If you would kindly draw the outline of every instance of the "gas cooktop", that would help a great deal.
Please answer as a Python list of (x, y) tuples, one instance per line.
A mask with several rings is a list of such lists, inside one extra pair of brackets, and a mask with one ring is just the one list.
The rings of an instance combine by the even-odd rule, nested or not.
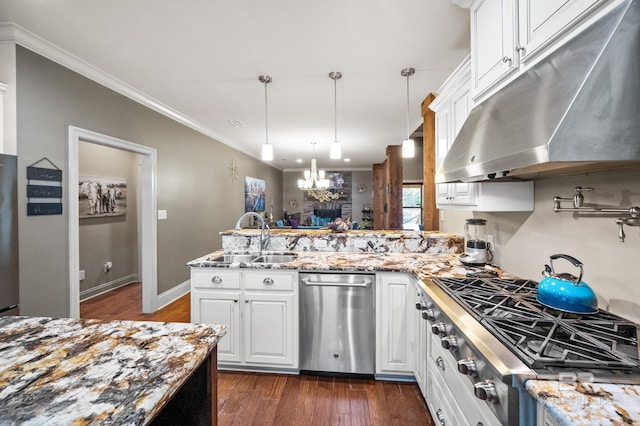
[(432, 280), (454, 299), (471, 315), (533, 370), (564, 368), (615, 370), (634, 373), (640, 372), (640, 353), (638, 347), (639, 325), (602, 309), (596, 313), (587, 315), (567, 313), (544, 306), (536, 300), (537, 282), (530, 280), (515, 280), (495, 278), (440, 278)]

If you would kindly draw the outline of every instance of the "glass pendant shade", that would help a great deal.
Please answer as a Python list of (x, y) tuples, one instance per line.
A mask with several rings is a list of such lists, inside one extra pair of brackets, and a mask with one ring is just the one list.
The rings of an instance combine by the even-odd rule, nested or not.
[(273, 159), (273, 145), (269, 143), (263, 143), (262, 148), (261, 155), (262, 161), (272, 161)]
[(402, 157), (405, 158), (411, 158), (415, 156), (415, 144), (413, 139), (408, 138), (402, 142)]
[(330, 158), (333, 159), (339, 159), (342, 157), (341, 148), (341, 144), (339, 141), (335, 141), (331, 143), (330, 148)]

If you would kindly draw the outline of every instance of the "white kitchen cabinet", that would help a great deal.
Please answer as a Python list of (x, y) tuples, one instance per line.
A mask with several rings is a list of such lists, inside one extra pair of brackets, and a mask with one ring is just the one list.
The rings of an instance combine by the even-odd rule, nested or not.
[(555, 417), (543, 404), (537, 403), (537, 426), (561, 426), (562, 422)]
[[(481, 211), (534, 211), (534, 182), (489, 182), (467, 183), (452, 183), (436, 184), (436, 204), (439, 209), (451, 209)], [(471, 78), (471, 58), (467, 57), (441, 87), (438, 96), (429, 106), (435, 113), (436, 151), (436, 169), (440, 168), (457, 135), (464, 124), (473, 106), (471, 98), (470, 86)]]
[(297, 271), (249, 270), (209, 268), (191, 268), (191, 322), (202, 323), (224, 324), (227, 328), (227, 333), (218, 343), (218, 359), (221, 366), (229, 365), (236, 369), (259, 367), (263, 368), (298, 369), (298, 320)]
[(391, 375), (412, 376), (414, 372), (414, 346), (415, 310), (411, 308), (415, 305), (415, 278), (412, 274), (398, 273), (376, 273), (376, 375)]
[(294, 368), (298, 368), (298, 324), (297, 273), (288, 271), (257, 270), (244, 272), (244, 282), (245, 286), (244, 299), (245, 314), (244, 323), (244, 347), (245, 361), (250, 364), (263, 365), (279, 365)]
[[(436, 113), (436, 156), (437, 160), (436, 169), (440, 168), (445, 157), (467, 117), (471, 109), (470, 92), (470, 66), (468, 57), (455, 72), (443, 87), (444, 89), (430, 106)], [(476, 204), (476, 184), (470, 183), (448, 183), (444, 184), (437, 184), (436, 193), (436, 203), (438, 207), (445, 206), (457, 206), (461, 205), (472, 206)]]
[(515, 49), (517, 25), (515, 14), (516, 9), (515, 4), (516, 0), (478, 0), (470, 8), (471, 20), (471, 36), (473, 71), (473, 86), (476, 92), (480, 92), (515, 71), (519, 64), (519, 60), (515, 54)]
[(199, 291), (193, 290), (191, 294), (192, 300), (191, 309), (200, 312), (199, 320), (191, 322), (214, 324), (224, 324), (227, 328), (227, 334), (218, 342), (218, 360), (222, 363), (230, 362), (237, 363), (241, 362), (240, 343), (240, 301), (241, 295), (240, 291)]
[(607, 2), (603, 0), (477, 0), (470, 6), (472, 73), (472, 97), (475, 102), (479, 102), (487, 98), (498, 89), (526, 70), (527, 64), (537, 57), (541, 57), (557, 48), (569, 37), (572, 30), (576, 28), (592, 13)]
[(559, 36), (581, 21), (580, 19), (602, 3), (602, 0), (518, 0), (519, 21), (518, 42), (518, 49), (520, 60), (524, 62), (533, 57), (543, 48)]

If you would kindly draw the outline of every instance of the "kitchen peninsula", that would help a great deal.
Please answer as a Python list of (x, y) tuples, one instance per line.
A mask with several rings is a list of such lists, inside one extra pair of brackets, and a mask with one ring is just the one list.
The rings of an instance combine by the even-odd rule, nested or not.
[[(192, 261), (192, 308), (199, 306), (198, 314), (210, 316), (212, 311), (233, 313), (228, 319), (241, 333), (226, 341), (224, 358), (227, 368), (250, 369), (272, 368), (282, 371), (298, 372), (296, 343), (292, 348), (286, 344), (297, 339), (297, 304), (298, 272), (365, 273), (376, 275), (376, 377), (415, 376), (433, 416), (444, 411), (460, 424), (466, 424), (462, 417), (470, 419), (469, 423), (534, 425), (537, 419), (552, 424), (575, 424), (576, 414), (580, 409), (566, 403), (577, 399), (566, 398), (579, 384), (560, 382), (540, 364), (531, 369), (523, 365), (511, 350), (501, 351), (500, 361), (515, 367), (504, 376), (518, 378), (506, 381), (500, 392), (510, 388), (511, 398), (501, 393), (497, 404), (490, 384), (499, 383), (486, 368), (478, 373), (491, 379), (485, 382), (470, 372), (476, 366), (467, 359), (457, 359), (470, 348), (459, 336), (476, 322), (469, 316), (474, 311), (461, 307), (465, 297), (480, 308), (480, 314), (495, 324), (515, 315), (519, 322), (536, 321), (536, 309), (542, 309), (535, 301), (536, 282), (514, 277), (496, 267), (469, 268), (459, 262), (462, 238), (448, 234), (387, 231), (334, 233), (330, 231), (274, 231), (268, 250), (290, 251), (291, 258), (280, 263), (256, 262), (242, 258), (224, 261), (224, 252), (241, 253), (259, 251), (259, 230), (240, 230), (223, 232), (223, 249)], [(606, 405), (607, 411), (600, 410), (599, 424), (615, 424), (620, 420), (638, 421), (638, 405), (640, 388), (630, 375), (628, 384), (594, 383), (593, 389), (607, 388), (607, 398), (595, 400), (594, 404)], [(480, 336), (479, 344), (483, 353), (506, 347), (487, 329), (475, 327), (469, 336)], [(603, 310), (602, 315), (584, 320), (603, 324), (612, 318)], [(392, 353), (387, 348), (411, 347), (414, 341), (418, 349), (400, 349)], [(633, 324), (615, 319), (619, 327), (631, 328)], [(516, 304), (513, 289), (524, 293)], [(563, 328), (571, 325), (573, 319), (562, 320)], [(536, 344), (526, 344), (524, 349), (534, 351)], [(459, 291), (461, 298), (452, 299)], [(451, 287), (438, 282), (447, 281)], [(278, 344), (273, 346), (273, 335)], [(270, 357), (263, 357), (270, 350)]]
[(217, 424), (217, 343), (227, 333), (223, 325), (200, 325), (179, 323), (85, 320), (66, 318), (24, 317), (0, 317), (0, 339), (2, 354), (0, 361), (0, 424), (122, 424), (141, 425), (157, 421), (161, 423), (179, 419), (192, 419), (191, 424)]

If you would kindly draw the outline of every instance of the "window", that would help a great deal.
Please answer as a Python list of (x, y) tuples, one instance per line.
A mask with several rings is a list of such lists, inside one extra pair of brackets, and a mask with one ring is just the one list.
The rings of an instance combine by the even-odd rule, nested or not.
[(422, 214), (423, 184), (403, 184), (403, 229), (413, 229), (418, 230), (422, 222)]

